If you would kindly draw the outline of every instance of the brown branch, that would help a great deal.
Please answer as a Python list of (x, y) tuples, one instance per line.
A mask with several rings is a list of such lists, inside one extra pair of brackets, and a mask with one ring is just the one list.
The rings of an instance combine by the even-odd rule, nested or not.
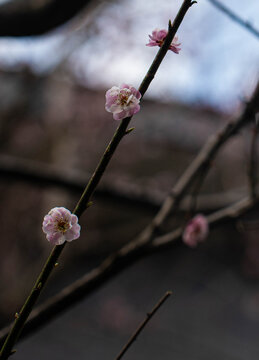
[(41, 35), (62, 25), (71, 19), (91, 3), (94, 3), (93, 0), (75, 0), (71, 1), (57, 0), (48, 1), (44, 6), (37, 6), (39, 7), (32, 6), (26, 9), (22, 8), (20, 10), (19, 6), (7, 3), (0, 6), (0, 37), (17, 37)]
[[(244, 214), (258, 204), (259, 199), (252, 199), (249, 197), (244, 197), (243, 199), (227, 207), (217, 211), (207, 216), (207, 220), (210, 228), (212, 228), (221, 223), (238, 218)], [(167, 246), (180, 239), (182, 232), (182, 227), (175, 230), (159, 237), (155, 238), (151, 245), (151, 249), (161, 249)]]
[[(102, 264), (59, 292), (58, 294), (50, 298), (33, 310), (28, 320), (20, 337), (20, 339), (27, 337), (46, 324), (73, 305), (97, 289), (115, 275), (134, 263), (140, 258), (157, 251), (171, 246), (181, 239), (182, 231), (182, 227), (177, 229), (165, 235), (155, 238), (152, 243), (145, 246), (138, 243), (131, 243), (125, 246), (121, 249), (104, 260)], [(211, 228), (223, 222), (236, 219), (255, 206), (259, 200), (253, 200), (249, 196), (230, 206), (222, 209), (209, 215), (207, 219)], [(3, 343), (11, 327), (11, 325), (0, 330), (0, 344)]]
[(146, 318), (139, 326), (129, 340), (122, 349), (118, 356), (117, 356), (115, 360), (120, 360), (130, 347), (137, 338), (141, 332), (154, 315), (165, 302), (171, 295), (172, 293), (171, 291), (167, 291), (165, 294), (158, 302), (154, 307), (151, 312), (147, 313)]
[[(179, 180), (169, 196), (165, 200), (160, 210), (153, 220), (136, 239), (125, 246), (115, 254), (105, 260), (100, 267), (91, 272), (74, 284), (74, 291), (70, 292), (67, 298), (62, 296), (56, 299), (54, 303), (54, 308), (57, 304), (56, 313), (52, 313), (52, 316), (68, 306), (67, 303), (71, 304), (70, 297), (76, 301), (85, 294), (85, 283), (88, 291), (92, 291), (106, 281), (112, 276), (124, 268), (135, 259), (144, 254), (149, 250), (153, 239), (157, 236), (157, 230), (165, 221), (171, 212), (176, 210), (186, 191), (200, 171), (205, 166), (211, 161), (224, 143), (254, 117), (259, 108), (259, 83), (251, 100), (247, 105), (241, 116), (235, 121), (230, 122), (217, 134), (211, 137), (191, 164), (187, 169)], [(39, 317), (34, 324), (36, 328), (39, 324)], [(62, 247), (56, 247), (56, 251), (62, 251)], [(47, 305), (47, 311), (52, 307)], [(45, 316), (46, 318), (50, 319), (50, 316)], [(56, 263), (56, 255), (54, 259)], [(40, 290), (36, 287), (37, 291)]]
[[(0, 155), (0, 181), (6, 179), (9, 181), (23, 181), (32, 185), (41, 187), (50, 186), (58, 187), (63, 189), (80, 193), (83, 191), (86, 181), (90, 177), (90, 173), (73, 170), (68, 171), (55, 166), (15, 157), (8, 155)], [(117, 179), (113, 181), (105, 181), (105, 179), (96, 190), (95, 196), (109, 198), (124, 202), (130, 203), (134, 205), (152, 209), (159, 209), (165, 197), (165, 193), (159, 189), (155, 190), (151, 187), (146, 187), (140, 186), (131, 182), (123, 182)], [(197, 199), (197, 210), (201, 211), (216, 210), (236, 201), (246, 193), (246, 188), (211, 194), (200, 194)], [(186, 195), (179, 206), (179, 211), (188, 211), (191, 199), (191, 195)]]
[(199, 153), (180, 178), (167, 197), (153, 220), (143, 231), (139, 236), (136, 241), (144, 244), (150, 242), (171, 214), (171, 216), (177, 210), (180, 202), (193, 182), (203, 169), (207, 167), (214, 158), (221, 147), (225, 144), (228, 139), (234, 135), (246, 124), (253, 119), (259, 107), (259, 81), (258, 83), (251, 100), (246, 106), (240, 117), (236, 120), (231, 121), (226, 124), (224, 128), (215, 135), (209, 138)]
[[(53, 305), (56, 309), (52, 316), (54, 316), (60, 311), (70, 305), (72, 301), (78, 301), (81, 296), (85, 295), (86, 291), (92, 291), (106, 281), (112, 276), (121, 270), (138, 257), (146, 253), (157, 234), (156, 230), (162, 225), (169, 216), (170, 212), (175, 211), (186, 191), (202, 168), (207, 165), (215, 156), (221, 146), (243, 126), (252, 119), (254, 119), (255, 114), (258, 110), (259, 104), (259, 83), (251, 100), (247, 105), (241, 116), (235, 121), (230, 122), (217, 134), (211, 137), (191, 164), (187, 169), (179, 180), (171, 193), (164, 202), (160, 210), (153, 220), (136, 239), (125, 246), (115, 254), (105, 260), (99, 268), (95, 269), (84, 277), (73, 284), (73, 291), (69, 293), (67, 297), (63, 295), (63, 291), (58, 295)], [(40, 323), (39, 317), (35, 316), (36, 321), (33, 323), (36, 328)], [(43, 322), (50, 319), (50, 313), (47, 317), (45, 314), (40, 322)], [(47, 312), (51, 309), (51, 304), (45, 308)], [(62, 247), (57, 247), (56, 251), (62, 251)], [(177, 237), (181, 236), (178, 229)], [(44, 314), (44, 308), (39, 313)]]
[(256, 193), (257, 173), (257, 144), (258, 128), (259, 126), (258, 121), (256, 118), (253, 130), (251, 142), (250, 157), (248, 174), (249, 178), (250, 197), (251, 196), (252, 198), (256, 198)]
[(190, 217), (194, 217), (193, 216), (197, 210), (197, 206), (199, 193), (206, 177), (210, 168), (209, 164), (207, 164), (207, 166), (203, 168), (198, 177), (196, 178), (196, 182), (193, 187), (190, 197), (190, 205), (188, 211)]
[[(99, 270), (101, 270), (100, 277), (93, 281), (93, 276), (90, 280), (92, 288), (96, 287), (114, 272), (119, 270), (124, 267), (132, 258), (136, 258), (145, 253), (155, 235), (155, 231), (167, 218), (170, 212), (176, 209), (185, 192), (195, 177), (203, 167), (214, 157), (221, 146), (225, 143), (228, 138), (232, 136), (247, 122), (253, 117), (258, 107), (258, 97), (259, 85), (254, 96), (239, 119), (235, 122), (230, 122), (215, 138), (213, 137), (203, 149), (200, 154), (186, 171), (174, 189), (172, 194), (167, 198), (160, 211), (149, 226), (144, 230), (137, 239), (124, 247), (117, 253), (104, 262)], [(111, 146), (111, 142), (104, 155), (105, 162), (101, 169), (102, 162), (98, 165), (97, 170), (94, 174), (89, 183), (75, 210), (78, 215), (82, 214), (88, 201), (99, 181), (110, 159), (118, 144)], [(28, 301), (31, 302), (31, 295), (34, 295), (33, 302), (35, 302), (41, 288), (37, 286), (46, 281), (48, 275), (54, 266), (57, 259), (63, 248), (62, 246), (55, 247), (33, 289), (31, 294), (24, 306), (22, 310), (26, 319), (29, 313), (26, 307)], [(9, 345), (8, 340), (12, 338), (9, 336), (2, 350), (2, 358), (6, 359), (11, 352), (12, 346)], [(125, 132), (130, 119), (125, 119), (122, 123), (115, 134), (113, 139), (117, 139), (118, 131)], [(165, 42), (156, 58), (159, 63), (159, 56), (164, 50), (166, 53)], [(151, 76), (146, 79), (149, 84), (153, 77), (152, 72), (148, 72)], [(175, 36), (170, 30), (175, 27), (170, 25), (168, 35)], [(15, 323), (18, 324), (22, 316), (21, 311)], [(145, 83), (139, 87), (145, 92)], [(18, 336), (18, 329), (15, 335), (15, 341)], [(119, 263), (123, 258), (123, 264)], [(182, 6), (180, 12), (184, 11)], [(108, 153), (106, 160), (106, 152)]]
[[(13, 346), (19, 337), (28, 318), (35, 304), (39, 297), (42, 290), (46, 284), (49, 277), (54, 268), (57, 261), (67, 243), (66, 242), (61, 245), (54, 246), (37, 279), (29, 295), (25, 301), (0, 351), (0, 360), (6, 360), (11, 355)], [(123, 119), (117, 128), (111, 140), (105, 150), (94, 172), (86, 186), (82, 194), (73, 211), (73, 214), (77, 215), (79, 219), (87, 208), (90, 200), (116, 150), (122, 139), (127, 133), (127, 128), (131, 120), (132, 116)], [(139, 90), (143, 97), (156, 73), (169, 48), (170, 45), (186, 13), (193, 3), (191, 0), (184, 0), (182, 5), (174, 20), (173, 24), (169, 21), (168, 33), (162, 46), (159, 50), (156, 56), (139, 88)]]
[(231, 10), (221, 3), (220, 1), (216, 0), (207, 0), (218, 9), (227, 15), (232, 20), (240, 25), (251, 33), (258, 38), (259, 38), (259, 30), (258, 30), (252, 26), (252, 24), (245, 20), (244, 20), (236, 14)]

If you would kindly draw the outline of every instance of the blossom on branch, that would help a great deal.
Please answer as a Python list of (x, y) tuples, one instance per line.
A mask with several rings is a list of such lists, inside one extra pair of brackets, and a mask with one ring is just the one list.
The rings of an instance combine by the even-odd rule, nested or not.
[(209, 230), (207, 219), (203, 215), (199, 214), (194, 217), (194, 218), (190, 220), (185, 229), (183, 233), (183, 242), (187, 245), (191, 247), (196, 247), (199, 242), (202, 242), (206, 240)]
[[(168, 33), (168, 31), (164, 29), (160, 30), (161, 29), (155, 29), (154, 31), (153, 29), (152, 35), (149, 35), (149, 43), (145, 45), (151, 47), (156, 46), (157, 46), (161, 47), (163, 44), (166, 37)], [(179, 47), (181, 44), (182, 43), (178, 43), (178, 38), (176, 35), (173, 39), (172, 43), (170, 44), (169, 49), (170, 50), (177, 54), (179, 54), (179, 51), (182, 49)]]
[(80, 226), (78, 223), (78, 217), (70, 212), (69, 210), (63, 207), (56, 207), (51, 209), (47, 215), (45, 215), (43, 222), (42, 229), (46, 236), (48, 241), (53, 245), (60, 245), (67, 241), (69, 242), (76, 239), (80, 237)]
[(116, 120), (121, 120), (125, 118), (129, 117), (135, 114), (141, 109), (139, 104), (141, 96), (140, 92), (130, 85), (123, 84), (118, 87), (114, 86), (106, 92), (106, 100), (105, 109), (109, 112), (113, 113), (113, 118)]

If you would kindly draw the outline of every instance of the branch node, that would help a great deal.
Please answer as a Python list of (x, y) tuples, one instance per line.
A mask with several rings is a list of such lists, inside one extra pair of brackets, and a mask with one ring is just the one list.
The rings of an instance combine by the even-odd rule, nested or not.
[(91, 201), (89, 201), (86, 206), (86, 208), (88, 208), (93, 205), (93, 202)]
[(135, 128), (136, 127), (133, 127), (129, 128), (129, 129), (125, 131), (125, 135), (127, 135), (131, 133)]

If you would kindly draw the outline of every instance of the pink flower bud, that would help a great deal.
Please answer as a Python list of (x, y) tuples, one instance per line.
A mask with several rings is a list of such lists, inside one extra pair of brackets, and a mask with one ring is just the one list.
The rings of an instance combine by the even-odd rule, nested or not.
[(67, 241), (69, 242), (76, 239), (80, 237), (80, 225), (78, 224), (78, 220), (77, 216), (73, 214), (67, 209), (63, 207), (56, 207), (51, 209), (49, 213), (44, 217), (42, 228), (43, 231), (46, 235), (48, 241), (53, 245), (60, 245)]
[(185, 228), (183, 234), (183, 242), (187, 245), (191, 247), (196, 247), (199, 242), (202, 242), (206, 240), (209, 231), (207, 219), (202, 215), (198, 214), (191, 220), (189, 222)]
[(105, 109), (109, 112), (113, 113), (113, 118), (116, 120), (121, 120), (128, 117), (132, 116), (140, 110), (140, 106), (139, 103), (141, 96), (140, 92), (130, 85), (123, 84), (118, 87), (114, 86), (106, 92), (106, 100)]
[[(153, 29), (152, 35), (149, 35), (149, 43), (145, 45), (151, 47), (156, 46), (162, 47), (161, 46), (163, 45), (166, 35), (167, 37), (168, 31), (164, 29), (160, 30), (161, 29), (155, 29), (154, 31)], [(174, 53), (179, 54), (179, 51), (182, 49), (179, 47), (181, 44), (176, 42), (178, 42), (178, 38), (179, 37), (175, 36), (172, 42), (169, 47), (169, 50), (173, 51)]]

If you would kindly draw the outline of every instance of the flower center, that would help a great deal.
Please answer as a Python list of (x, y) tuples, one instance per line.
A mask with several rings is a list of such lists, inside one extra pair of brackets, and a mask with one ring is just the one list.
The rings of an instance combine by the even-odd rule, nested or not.
[(71, 227), (69, 223), (68, 222), (63, 220), (59, 220), (57, 224), (57, 230), (60, 232), (64, 233)]
[(157, 43), (159, 47), (163, 47), (162, 46), (164, 42), (164, 40), (156, 40), (156, 44)]
[(130, 105), (128, 104), (132, 103), (132, 99), (133, 95), (132, 95), (129, 90), (128, 92), (127, 90), (125, 91), (120, 93), (119, 96), (119, 102), (121, 106)]
[(199, 224), (196, 224), (195, 228), (194, 226), (194, 233), (195, 235), (199, 235), (201, 231), (201, 226)]

